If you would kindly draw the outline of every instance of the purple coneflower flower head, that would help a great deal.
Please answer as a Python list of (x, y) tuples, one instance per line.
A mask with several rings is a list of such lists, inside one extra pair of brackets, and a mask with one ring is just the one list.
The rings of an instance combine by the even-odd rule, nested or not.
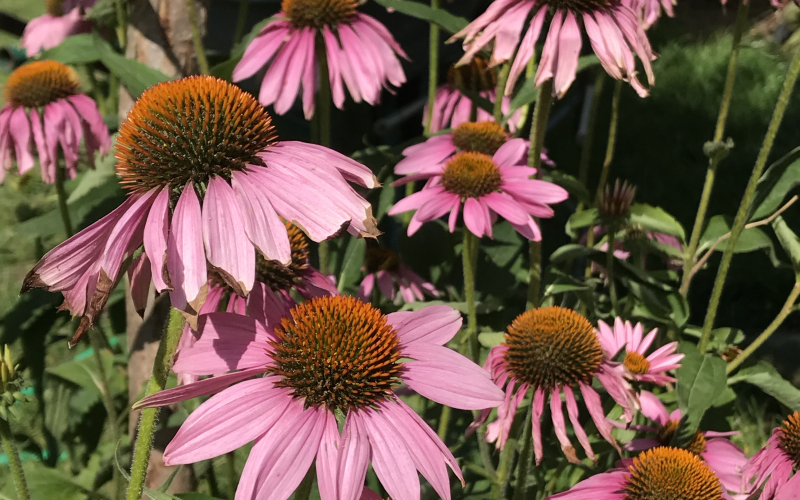
[(423, 223), (440, 218), (449, 212), (449, 229), (453, 233), (463, 204), (464, 223), (468, 230), (480, 238), (485, 234), (492, 238), (492, 228), (498, 214), (503, 217), (521, 234), (530, 240), (541, 241), (541, 233), (533, 217), (552, 217), (555, 213), (549, 205), (568, 199), (568, 192), (556, 184), (531, 178), (537, 170), (527, 166), (528, 142), (523, 139), (510, 139), (496, 122), (462, 123), (451, 133), (433, 137), (425, 142), (408, 148), (403, 153), (407, 157), (396, 165), (395, 173), (408, 176), (397, 184), (420, 179), (429, 179), (423, 189), (400, 201), (389, 210), (390, 215), (417, 209), (409, 224), (408, 234), (413, 235)]
[[(715, 473), (726, 490), (735, 498), (747, 498), (747, 494), (743, 491), (742, 471), (747, 459), (743, 451), (730, 441), (724, 437), (738, 434), (738, 432), (726, 432), (704, 431), (698, 430), (689, 442), (683, 448), (701, 457), (705, 462)], [(674, 437), (679, 428), (682, 415), (681, 409), (677, 409), (670, 413), (659, 399), (653, 394), (643, 390), (639, 395), (642, 414), (654, 422), (656, 426), (638, 426), (634, 428), (656, 434), (651, 438), (634, 439), (624, 447), (630, 450), (644, 450), (660, 446), (671, 446)]]
[(366, 249), (363, 269), (366, 273), (359, 287), (358, 298), (368, 302), (376, 285), (381, 294), (391, 301), (395, 299), (397, 287), (399, 290), (404, 302), (424, 301), (425, 295), (432, 297), (438, 297), (440, 293), (433, 285), (425, 280), (402, 262), (398, 254), (390, 249), (370, 246)]
[[(575, 79), (582, 45), (582, 31), (586, 32), (596, 55), (610, 76), (630, 83), (640, 96), (646, 96), (648, 91), (637, 78), (635, 54), (641, 61), (650, 85), (655, 82), (650, 62), (655, 59), (646, 35), (634, 11), (621, 0), (495, 0), (484, 13), (449, 40), (464, 38), (465, 54), (459, 62), (464, 64), (491, 42), (495, 41), (489, 65), (496, 66), (514, 57), (505, 93), (511, 94), (519, 77), (535, 53), (535, 47), (546, 20), (550, 23), (535, 78), (536, 87), (552, 78), (554, 82), (554, 95), (562, 97)], [(521, 42), (522, 31), (528, 18), (531, 22)]]
[[(494, 119), (491, 113), (473, 103), (468, 94), (475, 94), (492, 102), (496, 100), (497, 80), (497, 69), (488, 67), (488, 63), (485, 59), (476, 56), (467, 64), (460, 66), (453, 66), (449, 68), (446, 83), (438, 87), (436, 92), (433, 113), (430, 117), (431, 123), (430, 131), (434, 133), (444, 129), (455, 128), (463, 123), (471, 121), (471, 117), (474, 107), (476, 112), (476, 121), (490, 121)], [(521, 110), (517, 110), (508, 120), (507, 127), (513, 134), (516, 130), (521, 116)], [(501, 107), (503, 114), (507, 114), (510, 108), (511, 98), (503, 95)], [(427, 124), (429, 117), (429, 111), (426, 103), (423, 114), (423, 127)]]
[(372, 17), (357, 11), (358, 0), (283, 0), (281, 13), (275, 16), (277, 20), (269, 23), (249, 45), (233, 73), (233, 81), (240, 81), (250, 77), (267, 65), (258, 100), (265, 105), (273, 104), (275, 112), (282, 115), (291, 108), (297, 96), (301, 94), (305, 118), (310, 119), (314, 113), (314, 97), (320, 72), (318, 51), (324, 50), (333, 101), (337, 108), (342, 109), (345, 98), (345, 85), (355, 102), (364, 101), (372, 105), (379, 103), (383, 88), (398, 87), (407, 81), (398, 56), (409, 59), (386, 27)]
[(623, 0), (623, 2), (636, 12), (641, 20), (642, 24), (645, 29), (649, 29), (660, 17), (663, 11), (668, 17), (674, 17), (674, 7), (677, 3), (676, 0)]
[[(488, 425), (486, 437), (488, 441), (497, 441), (498, 448), (504, 448), (518, 407), (529, 391), (533, 391), (532, 434), (536, 464), (540, 463), (543, 457), (543, 448), (541, 422), (545, 404), (549, 398), (550, 413), (555, 433), (568, 460), (574, 463), (580, 462), (568, 435), (562, 404), (562, 394), (566, 401), (567, 413), (577, 439), (590, 459), (596, 459), (587, 435), (580, 421), (576, 393), (580, 392), (586, 407), (601, 436), (619, 450), (617, 443), (612, 434), (613, 424), (605, 415), (599, 394), (592, 387), (592, 381), (597, 380), (623, 409), (625, 422), (630, 423), (639, 400), (625, 379), (620, 365), (610, 362), (604, 355), (600, 341), (594, 328), (588, 320), (573, 310), (553, 306), (529, 310), (517, 317), (508, 328), (504, 343), (492, 348), (484, 365), (498, 386), (505, 389), (505, 402), (497, 409), (497, 419)], [(476, 428), (488, 418), (490, 412), (485, 409), (470, 429)]]
[(135, 104), (120, 129), (116, 150), (118, 176), (130, 195), (118, 209), (49, 252), (24, 279), (23, 292), (35, 287), (63, 293), (66, 300), (62, 307), (83, 318), (73, 343), (91, 326), (120, 276), (123, 261), (143, 245), (145, 262), (135, 267), (143, 275), (141, 283), (152, 280), (157, 291), (170, 291), (172, 305), (186, 314), (191, 326), (196, 329), (197, 314), (207, 295), (209, 266), (239, 296), (246, 297), (256, 281), (256, 254), (288, 265), (292, 259), (291, 246), (284, 220), (293, 222), (314, 241), (321, 241), (347, 231), (356, 236), (379, 235), (369, 203), (354, 191), (347, 180), (372, 189), (379, 184), (368, 168), (328, 148), (294, 141), (279, 141), (269, 115), (254, 98), (231, 84), (207, 75), (163, 83), (148, 89)]
[(796, 473), (800, 466), (800, 412), (794, 412), (783, 421), (780, 427), (774, 429), (771, 436), (762, 449), (749, 459), (743, 470), (743, 475), (746, 485), (750, 485), (754, 494), (761, 489), (758, 500), (793, 500), (797, 498), (800, 490), (800, 474)]
[[(217, 393), (191, 414), (166, 449), (163, 457), (168, 465), (191, 463), (219, 456), (255, 440), (235, 495), (238, 500), (265, 498), (284, 500), (294, 491), (315, 461), (321, 500), (356, 500), (361, 496), (369, 461), (392, 500), (412, 500), (420, 498), (418, 472), (427, 479), (441, 498), (450, 500), (448, 465), (464, 484), (461, 472), (452, 454), (430, 427), (393, 392), (401, 382), (428, 399), (459, 409), (480, 409), (500, 405), (504, 394), (491, 382), (488, 372), (443, 345), (459, 331), (462, 321), (459, 312), (445, 306), (432, 306), (413, 312), (384, 313), (355, 297), (339, 296), (318, 297), (290, 309), (266, 328), (254, 318), (218, 312), (201, 317), (201, 338), (177, 357), (176, 368), (201, 376), (236, 371), (158, 393), (143, 400), (137, 406), (159, 406), (193, 397)], [(344, 419), (341, 435), (336, 419)], [(251, 380), (232, 384), (259, 375)]]
[(5, 170), (9, 168), (13, 150), (19, 174), (24, 174), (34, 166), (34, 150), (40, 163), (43, 180), (48, 183), (55, 183), (59, 146), (64, 158), (67, 178), (76, 177), (81, 138), (85, 143), (89, 163), (93, 165), (95, 152), (108, 153), (110, 146), (109, 132), (94, 101), (86, 95), (79, 93), (79, 82), (76, 73), (66, 65), (52, 60), (31, 62), (18, 68), (9, 77), (4, 88), (5, 105), (0, 112), (0, 183), (4, 180)]
[(548, 500), (650, 500), (654, 499), (673, 500), (727, 500), (731, 498), (724, 489), (713, 470), (696, 455), (686, 450), (669, 447), (659, 447), (644, 452), (634, 459), (622, 461), (621, 466), (610, 471), (589, 477), (565, 492), (548, 497)]
[(32, 57), (42, 51), (55, 47), (68, 37), (77, 34), (90, 32), (94, 23), (84, 18), (84, 12), (95, 4), (97, 0), (49, 0), (45, 2), (46, 13), (33, 19), (28, 23), (23, 31), (20, 44), (26, 51), (27, 57)]
[(630, 321), (624, 321), (617, 316), (612, 327), (602, 321), (598, 321), (598, 334), (600, 342), (607, 358), (612, 359), (622, 350), (626, 350), (623, 365), (628, 369), (627, 373), (636, 381), (654, 383), (660, 385), (675, 381), (674, 377), (665, 374), (680, 367), (679, 363), (685, 354), (675, 354), (678, 346), (677, 342), (669, 343), (657, 349), (649, 355), (646, 354), (655, 340), (658, 330), (654, 329), (644, 337), (642, 323), (632, 325)]

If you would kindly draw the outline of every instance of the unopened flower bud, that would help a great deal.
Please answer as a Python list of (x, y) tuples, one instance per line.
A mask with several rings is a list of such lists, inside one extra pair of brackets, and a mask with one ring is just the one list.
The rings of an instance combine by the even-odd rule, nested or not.
[(611, 220), (618, 221), (627, 218), (636, 193), (636, 187), (627, 183), (627, 181), (621, 182), (617, 179), (612, 189), (608, 184), (600, 194), (598, 202), (598, 208), (602, 217)]

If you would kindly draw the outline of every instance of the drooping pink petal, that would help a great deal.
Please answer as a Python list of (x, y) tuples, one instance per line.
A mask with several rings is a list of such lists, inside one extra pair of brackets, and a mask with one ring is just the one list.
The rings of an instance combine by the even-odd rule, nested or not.
[(330, 412), (325, 412), (323, 417), (325, 421), (316, 460), (316, 469), (317, 479), (321, 500), (336, 500), (340, 498), (338, 494), (338, 467), (339, 451), (341, 443), (336, 417)]
[(485, 232), (487, 221), (485, 217), (485, 214), (479, 202), (474, 198), (468, 198), (464, 204), (463, 214), (464, 222), (468, 230), (479, 238), (482, 237)]
[[(278, 89), (278, 94), (275, 100), (274, 105), (275, 112), (281, 115), (286, 113), (291, 107), (300, 91), (302, 73), (306, 65), (306, 62), (309, 57), (314, 58), (314, 42), (316, 34), (316, 30), (309, 28), (297, 29), (292, 35), (292, 39), (286, 46), (284, 53), (291, 54), (292, 60), (288, 65), (286, 71), (281, 79), (281, 85)], [(296, 38), (296, 45), (292, 45)], [(282, 57), (283, 53), (277, 57)]]
[(556, 63), (556, 69), (554, 81), (554, 91), (558, 98), (563, 97), (576, 77), (577, 69), (582, 43), (582, 35), (574, 14), (570, 11), (568, 11), (559, 35), (558, 46), (558, 59)]
[(546, 395), (542, 389), (536, 387), (532, 402), (532, 436), (534, 451), (535, 462), (537, 466), (540, 464), (543, 457), (543, 445), (541, 433), (541, 420), (545, 402)]
[(285, 264), (291, 263), (291, 249), (286, 228), (267, 197), (245, 173), (236, 171), (232, 175), (232, 186), (243, 214), (246, 234), (257, 250), (269, 260), (275, 260)]
[(338, 469), (336, 481), (339, 489), (338, 493), (341, 500), (357, 500), (365, 479), (370, 457), (370, 446), (369, 437), (365, 427), (363, 412), (359, 411), (350, 411), (347, 415), (341, 438), (341, 447), (338, 459)]
[(144, 248), (150, 260), (152, 277), (156, 290), (160, 292), (171, 288), (165, 279), (167, 242), (169, 226), (169, 200), (170, 190), (168, 186), (161, 190), (153, 202), (147, 217), (143, 238)]
[(232, 74), (232, 81), (237, 82), (243, 80), (252, 76), (262, 67), (273, 58), (274, 54), (283, 43), (290, 31), (290, 23), (287, 21), (280, 20), (269, 23), (247, 47), (242, 58), (236, 66)]
[(136, 311), (139, 316), (143, 318), (150, 289), (151, 275), (150, 263), (146, 253), (141, 253), (133, 262), (128, 270), (128, 275), (131, 291), (131, 297)]
[(31, 127), (24, 107), (19, 107), (11, 111), (9, 126), (10, 135), (14, 145), (19, 173), (24, 174), (34, 166), (34, 160), (30, 151), (31, 135)]
[(91, 155), (96, 151), (105, 154), (109, 152), (111, 143), (109, 133), (104, 121), (94, 100), (83, 94), (77, 94), (67, 98), (76, 109), (82, 120), (86, 125), (84, 128), (84, 139)]
[(100, 268), (115, 282), (123, 260), (126, 254), (130, 254), (142, 244), (145, 222), (151, 206), (159, 191), (156, 187), (140, 196), (121, 217), (109, 235), (108, 242), (104, 249)]
[(207, 289), (207, 278), (206, 261), (203, 242), (201, 208), (193, 185), (190, 181), (184, 188), (174, 210), (167, 248), (167, 268), (169, 273), (171, 284), (175, 289), (169, 293), (173, 307), (187, 312), (198, 311), (204, 300), (202, 291)]
[(562, 389), (565, 395), (566, 402), (569, 418), (576, 436), (578, 439), (588, 458), (593, 461), (597, 461), (586, 432), (580, 422), (578, 406), (571, 387), (565, 385)]
[(379, 412), (370, 408), (358, 410), (362, 415), (364, 427), (368, 435), (371, 448), (373, 469), (384, 487), (391, 498), (399, 500), (420, 500), (420, 486), (416, 468), (409, 453), (397, 431), (388, 423), (386, 418)]
[(258, 375), (263, 373), (263, 368), (254, 368), (226, 374), (218, 375), (188, 384), (182, 385), (169, 389), (164, 390), (144, 398), (133, 405), (132, 409), (167, 406), (193, 398), (215, 394), (235, 383)]

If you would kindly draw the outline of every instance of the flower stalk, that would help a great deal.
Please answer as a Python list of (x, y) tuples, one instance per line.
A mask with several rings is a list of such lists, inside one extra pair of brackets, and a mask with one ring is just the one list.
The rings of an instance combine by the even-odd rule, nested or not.
[[(705, 224), (706, 214), (716, 176), (717, 167), (724, 157), (723, 153), (710, 154), (708, 168), (697, 212), (689, 242), (684, 255), (684, 264), (682, 281), (680, 289), (680, 294), (687, 296), (692, 276), (691, 270), (694, 264), (700, 237)], [(727, 72), (726, 80), (712, 144), (720, 143), (723, 139), (737, 72), (738, 59), (742, 36), (746, 28), (749, 9), (749, 3), (741, 1), (738, 7), (736, 24), (733, 39), (732, 49)]]
[(511, 66), (510, 61), (503, 64), (498, 73), (498, 80), (493, 109), (493, 117), (494, 121), (502, 125), (503, 123), (503, 119), (502, 104), (503, 102), (506, 84), (508, 80)]
[[(429, 136), (431, 131), (432, 120), (435, 103), (435, 97), (437, 88), (438, 80), (439, 50), (440, 40), (440, 27), (435, 23), (431, 22), (429, 30), (429, 56), (428, 79), (428, 99), (427, 106), (428, 114), (424, 129), (425, 136)], [(430, 0), (431, 9), (438, 9), (440, 4), (440, 0)]]
[(606, 267), (606, 270), (608, 282), (609, 294), (612, 306), (612, 315), (616, 316), (619, 310), (614, 278), (614, 249), (616, 233), (617, 229), (615, 224), (610, 224), (607, 236)]
[(800, 50), (796, 50), (788, 71), (763, 143), (734, 221), (730, 238), (724, 251), (712, 292), (707, 313), (705, 319), (699, 346), (701, 353), (706, 352), (710, 339), (711, 332), (734, 251), (748, 218), (758, 182), (763, 172), (786, 110), (800, 71)]
[(464, 283), (464, 293), (467, 304), (468, 316), (468, 320), (466, 336), (470, 344), (470, 353), (474, 362), (479, 363), (480, 359), (480, 348), (477, 335), (477, 317), (475, 301), (475, 276), (477, 260), (477, 253), (479, 242), (478, 238), (474, 235), (465, 227), (463, 230), (462, 263)]
[(187, 10), (192, 36), (193, 43), (199, 68), (201, 74), (210, 74), (210, 69), (203, 44), (196, 12), (195, 0), (186, 0)]
[[(546, 128), (553, 100), (553, 80), (549, 79), (541, 85), (534, 112), (530, 135), (530, 145), (528, 161), (528, 165), (538, 170), (541, 165), (541, 156)], [(541, 242), (530, 241), (529, 246), (530, 257), (529, 284), (527, 302), (527, 310), (538, 305), (541, 285)]]
[[(320, 145), (329, 147), (331, 143), (330, 129), (331, 127), (331, 101), (332, 101), (326, 54), (324, 42), (319, 34), (316, 39), (316, 52), (318, 57), (319, 77), (320, 86), (317, 95), (317, 100), (315, 110), (314, 119), (318, 136), (318, 141)], [(327, 274), (331, 273), (329, 256), (330, 250), (328, 241), (321, 241), (318, 248), (320, 272)]]
[(30, 497), (24, 472), (21, 463), (18, 451), (14, 442), (12, 433), (8, 422), (0, 417), (0, 439), (2, 439), (3, 450), (8, 458), (11, 471), (11, 475), (14, 483), (18, 500), (30, 500)]
[[(127, 496), (127, 500), (140, 500), (145, 482), (156, 422), (160, 407), (142, 409), (136, 440)], [(171, 309), (168, 324), (160, 342), (155, 359), (151, 378), (146, 388), (145, 397), (165, 389), (167, 380), (182, 332), (185, 320), (181, 313), (176, 309)]]
[(66, 172), (64, 167), (56, 165), (56, 173), (55, 186), (58, 199), (59, 209), (66, 234), (67, 238), (73, 237), (73, 228), (67, 202), (67, 196), (65, 188), (65, 182)]

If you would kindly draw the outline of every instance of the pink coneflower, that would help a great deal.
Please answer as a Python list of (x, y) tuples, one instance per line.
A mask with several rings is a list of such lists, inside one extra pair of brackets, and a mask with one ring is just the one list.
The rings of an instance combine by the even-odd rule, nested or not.
[[(602, 65), (612, 77), (629, 82), (641, 97), (649, 92), (638, 80), (634, 52), (641, 61), (650, 86), (655, 82), (650, 62), (655, 59), (646, 35), (634, 11), (620, 0), (495, 0), (484, 13), (449, 40), (464, 38), (465, 54), (459, 62), (466, 63), (476, 54), (494, 40), (490, 66), (498, 65), (510, 59), (516, 52), (505, 91), (510, 96), (518, 78), (535, 52), (535, 46), (546, 18), (551, 20), (535, 79), (536, 87), (549, 79), (554, 78), (554, 94), (560, 97), (564, 95), (575, 78), (582, 45), (581, 23)], [(531, 16), (530, 26), (520, 44), (520, 38), (525, 22)]]
[(301, 92), (305, 118), (310, 119), (314, 113), (314, 96), (320, 72), (316, 52), (324, 48), (333, 101), (337, 108), (342, 109), (345, 97), (344, 90), (345, 84), (355, 102), (364, 101), (372, 105), (379, 103), (382, 90), (390, 84), (398, 88), (407, 80), (398, 57), (408, 58), (386, 27), (372, 17), (357, 11), (358, 0), (282, 0), (282, 11), (275, 16), (276, 20), (268, 24), (250, 44), (233, 72), (233, 81), (240, 81), (250, 77), (264, 66), (268, 66), (259, 95), (259, 101), (265, 105), (273, 104), (276, 113), (283, 114), (290, 109), (296, 98)]
[[(494, 103), (496, 97), (497, 77), (497, 69), (488, 67), (488, 63), (484, 58), (474, 57), (470, 62), (462, 66), (453, 66), (449, 68), (446, 83), (437, 88), (431, 122), (430, 132), (437, 132), (444, 129), (455, 128), (463, 123), (471, 121), (487, 121), (493, 120), (492, 114), (474, 103), (467, 94), (476, 94)], [(515, 112), (509, 119), (507, 124), (508, 128), (513, 134), (516, 130), (521, 116), (521, 109)], [(511, 98), (503, 96), (501, 107), (503, 114), (509, 113)], [(427, 124), (429, 117), (429, 111), (426, 103), (423, 114), (423, 127)], [(477, 119), (470, 120), (474, 110)]]
[(622, 466), (607, 472), (592, 476), (580, 482), (568, 491), (548, 497), (548, 500), (648, 500), (658, 499), (668, 500), (721, 500), (730, 498), (712, 469), (696, 455), (686, 450), (668, 447), (659, 447), (644, 452), (632, 460), (623, 461)]
[(13, 151), (16, 157), (18, 171), (22, 175), (34, 167), (34, 155), (30, 152), (34, 147), (40, 163), (43, 180), (48, 183), (55, 183), (59, 145), (65, 161), (66, 176), (73, 179), (76, 175), (81, 139), (84, 139), (89, 162), (93, 164), (95, 152), (108, 153), (110, 146), (109, 133), (94, 101), (85, 95), (78, 92), (79, 82), (76, 73), (67, 66), (55, 61), (46, 60), (33, 62), (20, 67), (12, 73), (5, 84), (4, 93), (6, 104), (0, 112), (0, 158), (5, 160), (5, 165), (0, 165), (0, 182), (2, 182)]
[(396, 290), (395, 284), (399, 289), (404, 302), (424, 301), (424, 296), (439, 297), (439, 291), (430, 283), (425, 280), (402, 262), (398, 254), (390, 249), (369, 246), (366, 250), (363, 270), (367, 273), (359, 286), (358, 297), (365, 301), (369, 301), (376, 284), (378, 289), (385, 297), (391, 301), (395, 300)]
[(664, 385), (668, 382), (674, 382), (675, 378), (665, 374), (680, 367), (679, 361), (686, 355), (676, 353), (678, 342), (669, 343), (661, 347), (649, 355), (645, 355), (656, 337), (658, 330), (654, 329), (643, 337), (643, 328), (641, 322), (635, 325), (616, 317), (613, 328), (601, 320), (598, 323), (598, 335), (603, 349), (607, 358), (612, 359), (624, 348), (625, 356), (623, 363), (634, 380)]
[(85, 11), (93, 6), (97, 0), (49, 0), (45, 2), (46, 14), (33, 19), (26, 25), (21, 38), (21, 45), (26, 51), (27, 57), (32, 57), (41, 51), (49, 49), (58, 45), (66, 38), (72, 35), (90, 32), (93, 25), (92, 21), (86, 20), (84, 16)]
[(208, 266), (240, 296), (246, 296), (255, 284), (256, 251), (268, 259), (287, 264), (291, 261), (291, 248), (283, 218), (299, 226), (313, 241), (322, 241), (346, 230), (357, 236), (374, 236), (378, 233), (369, 203), (354, 191), (347, 180), (371, 188), (378, 185), (370, 169), (328, 148), (292, 141), (278, 142), (269, 115), (253, 97), (225, 81), (204, 75), (163, 83), (146, 90), (135, 104), (121, 128), (117, 141), (117, 169), (122, 185), (130, 191), (127, 200), (113, 212), (48, 253), (25, 278), (23, 292), (35, 287), (64, 292), (64, 308), (83, 317), (73, 343), (91, 326), (120, 275), (123, 259), (143, 245), (150, 274), (157, 291), (170, 290), (172, 306), (185, 312), (191, 325), (196, 328), (196, 316), (208, 293)]
[(510, 139), (496, 122), (467, 123), (460, 124), (452, 133), (433, 137), (425, 142), (408, 148), (403, 153), (407, 157), (395, 166), (395, 173), (408, 176), (399, 183), (420, 179), (429, 179), (424, 188), (394, 205), (389, 211), (390, 216), (417, 209), (408, 226), (408, 235), (414, 234), (424, 222), (435, 220), (449, 212), (449, 228), (453, 233), (463, 202), (464, 222), (468, 230), (480, 238), (484, 233), (491, 237), (496, 215), (504, 217), (521, 234), (530, 240), (541, 241), (541, 233), (533, 217), (552, 217), (555, 213), (549, 205), (568, 199), (568, 192), (559, 186), (545, 181), (530, 178), (537, 170), (527, 166), (528, 142), (523, 139)]
[(794, 412), (785, 419), (780, 427), (774, 429), (771, 436), (762, 449), (749, 459), (742, 472), (747, 485), (752, 484), (752, 493), (763, 487), (757, 500), (789, 500), (797, 498), (797, 493), (800, 489), (800, 474), (795, 473), (800, 467), (800, 412)]
[(624, 3), (629, 6), (632, 10), (638, 14), (645, 29), (649, 29), (657, 21), (661, 15), (662, 11), (669, 17), (674, 17), (674, 5), (676, 5), (676, 0), (623, 0)]
[[(383, 313), (357, 298), (341, 296), (318, 297), (295, 307), (270, 331), (251, 318), (223, 313), (205, 315), (200, 340), (180, 355), (175, 364), (198, 375), (238, 371), (158, 393), (140, 402), (138, 406), (157, 406), (219, 391), (233, 383), (261, 374), (265, 376), (233, 385), (208, 400), (191, 414), (163, 453), (167, 465), (192, 463), (227, 453), (255, 439), (235, 497), (240, 500), (260, 498), (283, 500), (290, 496), (315, 460), (321, 499), (325, 500), (355, 500), (361, 495), (369, 461), (382, 484), (393, 500), (419, 499), (419, 470), (442, 499), (451, 499), (446, 464), (463, 481), (459, 467), (447, 447), (415, 412), (392, 391), (401, 381), (426, 398), (460, 409), (481, 409), (500, 405), (503, 395), (484, 370), (444, 345), (460, 330), (461, 314), (446, 306), (431, 306), (415, 312)], [(340, 437), (337, 414), (346, 420)]]
[[(726, 432), (704, 431), (698, 430), (689, 443), (685, 444), (685, 449), (701, 457), (705, 462), (715, 473), (726, 490), (736, 497), (742, 496), (747, 497), (742, 490), (742, 470), (747, 460), (745, 454), (734, 443), (722, 437), (738, 434), (738, 432)], [(681, 409), (677, 409), (670, 413), (659, 399), (653, 394), (643, 390), (639, 395), (642, 414), (656, 423), (658, 427), (646, 426), (638, 426), (637, 429), (647, 431), (656, 434), (653, 438), (633, 439), (625, 448), (631, 450), (644, 450), (660, 446), (669, 446), (679, 428), (682, 415)]]
[[(595, 456), (585, 431), (579, 420), (579, 409), (574, 393), (580, 390), (585, 405), (601, 436), (619, 450), (616, 441), (611, 433), (613, 425), (605, 416), (600, 397), (592, 387), (592, 382), (596, 379), (623, 409), (625, 421), (630, 424), (638, 401), (629, 384), (624, 380), (622, 367), (609, 361), (604, 355), (600, 341), (594, 328), (588, 320), (573, 310), (552, 306), (527, 311), (516, 318), (509, 327), (503, 343), (491, 349), (484, 366), (490, 372), (495, 383), (501, 388), (505, 387), (505, 402), (497, 409), (497, 420), (489, 424), (486, 437), (488, 441), (497, 441), (498, 448), (504, 448), (518, 406), (531, 389), (533, 393), (532, 433), (536, 463), (540, 463), (543, 457), (543, 446), (541, 434), (541, 420), (546, 400), (550, 399), (550, 411), (555, 433), (568, 460), (574, 463), (580, 462), (567, 434), (561, 398), (565, 397), (567, 410), (575, 435), (589, 458), (595, 461)], [(481, 425), (490, 414), (485, 409), (471, 428)]]

